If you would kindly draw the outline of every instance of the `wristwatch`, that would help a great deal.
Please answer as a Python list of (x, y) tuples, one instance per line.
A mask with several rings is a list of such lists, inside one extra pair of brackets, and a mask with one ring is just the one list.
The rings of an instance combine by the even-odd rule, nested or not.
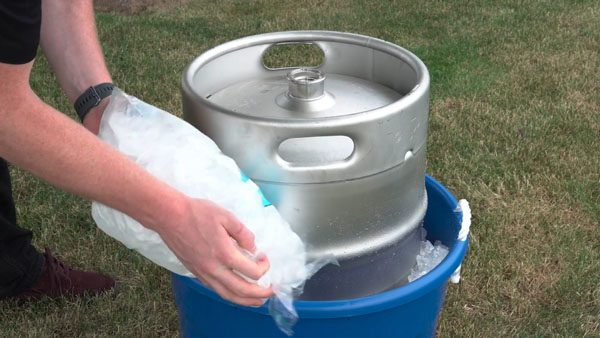
[(78, 97), (74, 104), (75, 111), (79, 117), (80, 121), (82, 122), (91, 109), (99, 105), (101, 100), (111, 95), (114, 87), (113, 83), (102, 83), (95, 86), (90, 87), (82, 94)]

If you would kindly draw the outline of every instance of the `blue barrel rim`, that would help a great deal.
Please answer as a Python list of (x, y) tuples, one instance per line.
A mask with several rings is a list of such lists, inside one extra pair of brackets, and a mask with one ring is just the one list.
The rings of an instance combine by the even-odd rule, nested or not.
[[(394, 289), (369, 296), (345, 300), (319, 301), (306, 301), (300, 300), (293, 302), (300, 318), (331, 318), (350, 317), (379, 312), (410, 302), (430, 292), (443, 286), (460, 265), (466, 253), (468, 246), (468, 238), (464, 241), (456, 240), (453, 246), (449, 248), (449, 253), (441, 263), (428, 273), (417, 280)], [(234, 307), (269, 316), (267, 304), (260, 307), (246, 307), (235, 304), (223, 299), (216, 293), (193, 278), (173, 274), (174, 278), (188, 287), (212, 299)], [(454, 209), (458, 204), (456, 198), (440, 183), (427, 174), (425, 180), (427, 191), (433, 191)], [(454, 213), (453, 225), (457, 227), (457, 234), (460, 229), (462, 217), (462, 213)]]

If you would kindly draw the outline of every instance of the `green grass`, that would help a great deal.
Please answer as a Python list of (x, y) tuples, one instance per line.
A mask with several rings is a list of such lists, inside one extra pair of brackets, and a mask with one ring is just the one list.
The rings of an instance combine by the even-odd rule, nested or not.
[[(463, 266), (463, 281), (458, 285), (450, 285), (439, 325), (439, 337), (600, 337), (600, 59), (600, 4), (596, 1), (449, 1), (305, 1), (301, 8), (299, 1), (191, 1), (186, 7), (131, 16), (98, 14), (100, 38), (116, 83), (127, 92), (176, 114), (180, 113), (179, 80), (185, 65), (204, 50), (232, 39), (258, 33), (297, 29), (322, 29), (354, 32), (381, 38), (412, 50), (427, 64), (432, 76), (428, 150), (428, 171), (459, 197), (470, 200), (474, 215), (470, 250)], [(23, 307), (9, 302), (0, 303), (0, 336), (177, 336), (177, 317), (167, 273), (121, 246), (96, 229), (90, 215), (89, 203), (54, 189), (18, 169), (13, 170), (20, 223), (34, 231), (36, 245), (52, 247), (63, 259), (78, 266), (111, 273), (122, 285), (118, 293), (82, 300), (43, 301)], [(73, 114), (42, 56), (37, 59), (31, 84), (46, 102)]]

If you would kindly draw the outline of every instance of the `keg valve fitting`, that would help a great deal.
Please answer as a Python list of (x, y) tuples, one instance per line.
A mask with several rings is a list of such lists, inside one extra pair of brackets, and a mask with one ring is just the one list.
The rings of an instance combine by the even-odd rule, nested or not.
[(325, 75), (320, 70), (316, 69), (299, 68), (291, 71), (287, 74), (288, 84), (288, 93), (291, 98), (304, 101), (310, 101), (319, 99), (325, 95), (324, 87)]

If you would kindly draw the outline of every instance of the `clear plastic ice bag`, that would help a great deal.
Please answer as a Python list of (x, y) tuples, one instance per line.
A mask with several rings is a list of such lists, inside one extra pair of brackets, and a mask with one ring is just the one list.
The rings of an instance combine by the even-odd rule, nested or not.
[[(254, 233), (257, 253), (267, 255), (271, 268), (257, 281), (258, 285), (265, 287), (272, 285), (275, 295), (270, 301), (269, 309), (278, 326), (286, 333), (291, 334), (291, 328), (298, 318), (293, 305), (294, 295), (300, 292), (306, 280), (326, 262), (307, 263), (305, 245), (273, 206), (263, 206), (263, 199), (259, 189), (252, 181), (244, 177), (234, 161), (222, 153), (213, 141), (185, 121), (125, 93), (115, 88), (109, 104), (104, 113), (101, 123), (99, 137), (158, 178), (191, 197), (211, 200), (231, 212)], [(158, 233), (146, 228), (129, 216), (99, 203), (92, 202), (92, 215), (99, 228), (131, 249), (135, 250), (155, 263), (177, 274), (188, 276), (193, 276), (163, 242)]]

